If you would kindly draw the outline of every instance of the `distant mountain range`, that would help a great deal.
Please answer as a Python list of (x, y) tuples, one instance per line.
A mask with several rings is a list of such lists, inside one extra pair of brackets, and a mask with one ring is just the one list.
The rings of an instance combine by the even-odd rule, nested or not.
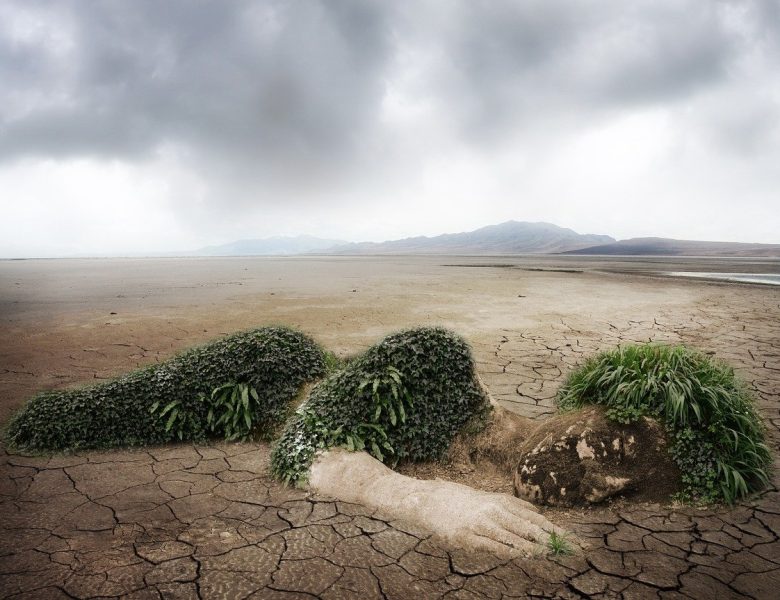
[(405, 254), (462, 255), (566, 254), (589, 255), (703, 256), (764, 257), (780, 257), (780, 245), (678, 240), (663, 238), (635, 238), (618, 241), (607, 235), (583, 234), (548, 223), (509, 221), (468, 232), (448, 234), (431, 237), (417, 237), (381, 242), (348, 243), (343, 241), (318, 238), (313, 236), (281, 237), (242, 240), (218, 246), (208, 246), (190, 254), (205, 256), (239, 256), (262, 255), (271, 256), (313, 254), (342, 255), (401, 255)]
[(563, 228), (549, 223), (537, 223), (509, 221), (496, 225), (487, 226), (470, 232), (438, 235), (434, 237), (415, 237), (378, 243), (368, 242), (347, 244), (328, 249), (329, 254), (525, 254), (549, 254), (586, 248), (594, 245), (615, 242), (614, 238), (604, 235), (579, 234), (572, 230)]
[(669, 256), (768, 257), (780, 257), (780, 245), (725, 242), (717, 242), (682, 240), (664, 238), (648, 237), (646, 238), (633, 238), (596, 246), (567, 251), (563, 254), (590, 255), (624, 255)]
[(263, 255), (269, 256), (292, 255), (297, 255), (323, 251), (336, 246), (341, 246), (348, 243), (342, 240), (325, 239), (306, 235), (300, 235), (295, 237), (274, 237), (262, 239), (250, 239), (240, 240), (222, 245), (205, 247), (193, 253), (200, 256), (240, 256)]

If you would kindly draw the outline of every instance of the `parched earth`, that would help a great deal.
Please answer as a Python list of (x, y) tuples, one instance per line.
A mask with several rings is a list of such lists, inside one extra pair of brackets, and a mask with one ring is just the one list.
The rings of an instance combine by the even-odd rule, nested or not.
[[(268, 447), (262, 444), (219, 444), (34, 457), (0, 454), (0, 597), (275, 598), (599, 597), (612, 598), (776, 598), (780, 583), (780, 494), (775, 489), (736, 507), (707, 510), (620, 502), (594, 510), (544, 511), (589, 544), (581, 555), (507, 560), (453, 549), (402, 522), (389, 522), (365, 509), (281, 486), (267, 477)], [(506, 268), (445, 270), (427, 265), (428, 271), (413, 281), (414, 295), (402, 287), (406, 271), (379, 284), (367, 276), (359, 289), (341, 280), (344, 290), (318, 289), (316, 302), (300, 287), (215, 298), (184, 310), (171, 297), (150, 298), (155, 314), (112, 296), (111, 304), (53, 310), (43, 302), (30, 304), (29, 313), (9, 311), (1, 326), (6, 345), (0, 352), (5, 414), (35, 390), (66, 382), (109, 376), (223, 332), (261, 323), (249, 319), (247, 306), (262, 306), (266, 320), (293, 322), (334, 348), (334, 341), (348, 339), (344, 351), (360, 349), (387, 331), (418, 323), (447, 323), (472, 341), (480, 373), (494, 396), (519, 413), (541, 420), (554, 412), (553, 395), (566, 371), (594, 352), (627, 341), (663, 340), (693, 344), (732, 363), (755, 391), (775, 457), (780, 455), (780, 294), (777, 289), (740, 285), (718, 285), (595, 274), (516, 272)], [(46, 311), (56, 313), (56, 321), (40, 317)]]
[(283, 487), (267, 478), (268, 446), (253, 443), (201, 447), (183, 446), (46, 458), (3, 457), (3, 535), (0, 539), (0, 596), (19, 598), (97, 597), (168, 598), (455, 598), (550, 597), (699, 598), (772, 597), (780, 582), (779, 548), (780, 504), (776, 493), (727, 513), (670, 510), (654, 506), (613, 511), (603, 510), (568, 516), (569, 527), (592, 545), (583, 555), (554, 559), (543, 557), (509, 560), (446, 548), (425, 533), (400, 522), (390, 522), (360, 506), (309, 496), (303, 491)]

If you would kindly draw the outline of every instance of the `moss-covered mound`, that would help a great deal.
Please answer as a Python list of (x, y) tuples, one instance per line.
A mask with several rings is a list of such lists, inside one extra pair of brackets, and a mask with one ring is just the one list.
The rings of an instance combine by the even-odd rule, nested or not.
[(438, 458), (447, 450), (453, 438), (468, 420), (489, 410), (489, 403), (476, 378), (473, 359), (468, 344), (455, 334), (440, 328), (418, 328), (389, 336), (316, 386), (288, 423), (272, 454), (272, 469), (275, 475), (286, 482), (297, 482), (305, 479), (316, 450), (343, 445), (350, 449), (365, 449), (382, 461), (393, 463), (403, 460), (417, 461)]
[(557, 396), (560, 409), (578, 408), (586, 404), (601, 404), (607, 406), (607, 416), (616, 421), (630, 423), (645, 415), (658, 418), (664, 423), (670, 436), (670, 451), (681, 471), (684, 488), (683, 499), (708, 502), (724, 500), (729, 503), (767, 486), (770, 454), (764, 439), (764, 427), (754, 407), (750, 392), (729, 366), (706, 355), (682, 346), (649, 344), (626, 346), (597, 355), (568, 376)]
[[(44, 451), (163, 443), (174, 439), (197, 440), (204, 438), (208, 430), (216, 431), (208, 424), (216, 422), (212, 393), (215, 389), (230, 383), (237, 384), (235, 399), (239, 409), (232, 412), (256, 428), (267, 429), (281, 424), (288, 415), (290, 403), (304, 383), (325, 375), (324, 353), (315, 342), (300, 332), (281, 327), (267, 327), (232, 335), (178, 355), (163, 363), (132, 372), (113, 381), (90, 387), (41, 393), (30, 401), (9, 423), (7, 434), (10, 445), (21, 450)], [(217, 435), (226, 431), (221, 423)]]

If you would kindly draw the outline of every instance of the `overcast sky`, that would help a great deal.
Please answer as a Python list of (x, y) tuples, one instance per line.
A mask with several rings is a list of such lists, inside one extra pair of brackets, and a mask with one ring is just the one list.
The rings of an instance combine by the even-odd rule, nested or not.
[(305, 234), (359, 241), (463, 231), (507, 220), (548, 221), (586, 233), (780, 243), (780, 4), (776, 0), (719, 2), (698, 0), (460, 1), (74, 1), (0, 0), (0, 256), (99, 254), (180, 250), (245, 238)]

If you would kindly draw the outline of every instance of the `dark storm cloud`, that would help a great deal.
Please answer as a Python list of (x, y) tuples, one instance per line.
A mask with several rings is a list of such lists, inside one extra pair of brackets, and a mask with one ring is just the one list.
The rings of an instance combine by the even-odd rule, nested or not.
[[(246, 176), (298, 179), (301, 165), (313, 170), (365, 168), (367, 162), (381, 162), (394, 133), (381, 130), (382, 100), (399, 68), (399, 55), (426, 63), (410, 93), (432, 97), (466, 142), (477, 145), (564, 118), (582, 123), (601, 114), (657, 104), (683, 103), (707, 91), (734, 86), (736, 100), (750, 93), (742, 79), (742, 59), (749, 53), (776, 67), (780, 18), (776, 2), (693, 2), (531, 1), (393, 2), (171, 1), (93, 2), (9, 2), (0, 29), (0, 157), (45, 156), (142, 157), (166, 144), (181, 145), (198, 157), (200, 165), (243, 165)], [(715, 105), (702, 128), (719, 128), (719, 113), (736, 107)], [(760, 109), (775, 114), (778, 106), (769, 98)], [(728, 136), (740, 135), (730, 119)]]
[(164, 142), (181, 143), (230, 160), (261, 159), (289, 160), (314, 155), (349, 153), (353, 139), (371, 121), (382, 94), (380, 74), (387, 55), (387, 31), (372, 7), (361, 2), (316, 3), (304, 2), (192, 2), (188, 1), (74, 2), (29, 3), (25, 0), (16, 6), (26, 18), (16, 28), (33, 30), (14, 34), (8, 22), (2, 41), (2, 92), (4, 105), (0, 151), (7, 157), (21, 154), (130, 156), (147, 152)]
[[(590, 118), (597, 112), (679, 101), (728, 80), (734, 63), (745, 49), (745, 36), (734, 30), (729, 20), (728, 5), (714, 2), (667, 2), (623, 3), (587, 1), (567, 3), (565, 11), (560, 3), (539, 0), (522, 2), (460, 2), (457, 18), (440, 21), (434, 13), (418, 27), (411, 26), (422, 46), (433, 30), (437, 49), (445, 66), (436, 81), (452, 101), (461, 123), (477, 137), (485, 133), (504, 132), (509, 127), (561, 117)], [(754, 28), (762, 22), (756, 13), (762, 6), (740, 5), (749, 8)], [(417, 19), (413, 8), (406, 15), (410, 25)]]

